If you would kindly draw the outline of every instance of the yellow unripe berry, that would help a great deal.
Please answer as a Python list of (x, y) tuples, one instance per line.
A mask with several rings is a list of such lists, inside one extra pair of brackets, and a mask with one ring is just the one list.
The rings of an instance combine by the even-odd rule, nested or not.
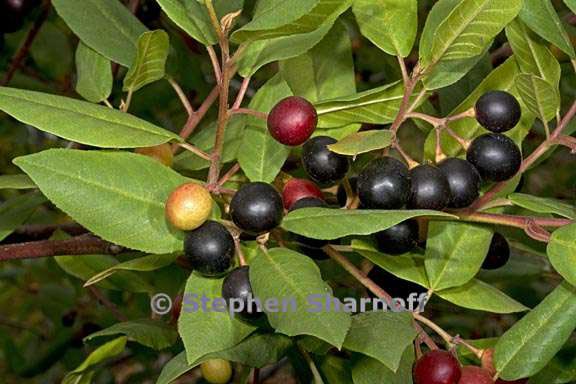
[(211, 215), (213, 201), (209, 192), (202, 185), (195, 183), (188, 183), (180, 186), (171, 193), (166, 203), (166, 216), (169, 222), (176, 228), (182, 230), (193, 230), (201, 226)]
[(227, 360), (219, 359), (212, 359), (205, 362), (201, 364), (201, 371), (204, 379), (210, 383), (215, 384), (225, 384), (229, 382), (232, 376), (232, 368), (231, 364)]
[(160, 145), (151, 147), (137, 148), (135, 152), (152, 158), (169, 167), (171, 167), (173, 163), (173, 153), (170, 144), (164, 144)]

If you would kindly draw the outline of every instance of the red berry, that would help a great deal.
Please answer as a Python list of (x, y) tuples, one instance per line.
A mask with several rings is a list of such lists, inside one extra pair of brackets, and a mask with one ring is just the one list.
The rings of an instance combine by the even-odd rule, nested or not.
[(482, 368), (483, 368), (492, 376), (494, 376), (497, 372), (494, 366), (493, 355), (494, 357), (494, 349), (486, 349), (482, 354), (481, 358), (481, 362)]
[(318, 119), (316, 110), (312, 104), (302, 97), (292, 96), (284, 99), (279, 102), (273, 107), (268, 116), (267, 122), (268, 128), (271, 134), (276, 140), (285, 145), (294, 146), (300, 145), (310, 138), (316, 127)]
[(462, 384), (494, 384), (492, 377), (488, 372), (482, 368), (474, 366), (466, 366), (462, 368), (460, 381), (457, 383)]
[(461, 369), (458, 361), (450, 352), (439, 350), (433, 350), (423, 355), (415, 364), (413, 368), (413, 379), (415, 384), (458, 384), (461, 376)]
[(299, 200), (304, 198), (313, 197), (318, 198), (323, 200), (324, 198), (322, 192), (318, 186), (314, 183), (306, 179), (299, 179), (295, 178), (289, 180), (285, 185), (282, 194), (284, 205), (285, 208), (289, 210), (293, 204)]

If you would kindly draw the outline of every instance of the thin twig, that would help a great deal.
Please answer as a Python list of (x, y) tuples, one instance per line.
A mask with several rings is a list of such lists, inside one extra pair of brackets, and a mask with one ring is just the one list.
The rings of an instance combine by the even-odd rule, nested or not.
[(235, 163), (220, 179), (218, 182), (218, 185), (221, 186), (223, 185), (241, 169), (239, 163)]
[(212, 46), (206, 46), (213, 68), (213, 69), (217, 84), (221, 84), (222, 80), (222, 70), (219, 63), (218, 58), (214, 49)]
[(194, 110), (188, 98), (185, 93), (182, 89), (180, 85), (171, 77), (166, 77), (167, 80), (177, 94), (182, 104), (187, 112), (188, 116), (190, 116), (194, 114)]
[(267, 120), (268, 116), (268, 114), (263, 112), (251, 109), (245, 108), (235, 108), (237, 109), (232, 109), (228, 112), (232, 115), (237, 114), (244, 114), (253, 116), (262, 120)]
[(109, 310), (118, 321), (125, 322), (129, 319), (122, 313), (120, 311), (117, 306), (108, 299), (97, 287), (93, 286), (88, 286), (87, 288), (94, 297), (104, 306)]
[(250, 83), (251, 77), (247, 77), (243, 79), (243, 80), (239, 90), (235, 101), (232, 107), (232, 111), (233, 110), (239, 109), (244, 98)]
[(202, 119), (206, 114), (218, 97), (219, 93), (219, 86), (215, 86), (201, 105), (196, 112), (191, 115), (182, 129), (180, 135), (183, 139), (187, 139), (194, 131)]
[(176, 145), (185, 149), (206, 160), (210, 161), (211, 158), (209, 154), (193, 145), (185, 143), (178, 143)]

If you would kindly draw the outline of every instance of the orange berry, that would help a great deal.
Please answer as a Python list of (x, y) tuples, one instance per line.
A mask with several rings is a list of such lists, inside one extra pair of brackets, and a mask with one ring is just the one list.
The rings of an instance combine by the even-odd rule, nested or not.
[(209, 218), (212, 211), (212, 207), (213, 201), (210, 194), (204, 186), (196, 183), (188, 183), (180, 186), (171, 193), (166, 203), (166, 216), (170, 223), (176, 228), (182, 230), (193, 230), (199, 227)]

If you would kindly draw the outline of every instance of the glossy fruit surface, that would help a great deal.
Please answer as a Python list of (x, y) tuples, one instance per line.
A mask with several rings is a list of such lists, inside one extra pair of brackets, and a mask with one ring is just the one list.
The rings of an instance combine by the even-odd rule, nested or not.
[(221, 359), (213, 359), (203, 362), (200, 367), (203, 378), (208, 382), (212, 384), (226, 384), (231, 380), (232, 376), (232, 367), (229, 361)]
[(416, 220), (410, 219), (395, 225), (385, 230), (375, 233), (374, 237), (376, 241), (377, 249), (381, 252), (393, 255), (397, 255), (405, 253), (413, 249), (416, 245), (418, 240), (419, 230), (418, 222)]
[(521, 118), (521, 108), (519, 103), (515, 97), (508, 92), (500, 91), (489, 91), (479, 98), (475, 106), (476, 119), (480, 125), (493, 132), (498, 133), (505, 132), (515, 127)]
[(363, 206), (369, 209), (397, 209), (403, 207), (410, 197), (410, 178), (408, 168), (400, 161), (391, 157), (384, 157), (373, 160), (359, 174), (357, 183), (359, 198)]
[(507, 180), (514, 176), (520, 168), (522, 160), (522, 156), (519, 148), (511, 139), (503, 135), (491, 133), (480, 136), (474, 139), (467, 151), (467, 159), (478, 171), (484, 179), (496, 182)]
[(301, 145), (309, 139), (316, 127), (318, 120), (316, 110), (312, 104), (302, 97), (292, 96), (282, 100), (275, 105), (270, 112), (267, 119), (267, 124), (269, 131), (274, 138), (281, 143), (286, 145), (293, 146)]
[(461, 376), (459, 384), (494, 384), (491, 375), (485, 370), (479, 367), (473, 366), (463, 366)]
[(440, 169), (432, 165), (424, 164), (416, 167), (410, 170), (411, 192), (409, 200), (407, 204), (408, 208), (413, 209), (422, 209), (441, 210), (445, 208), (451, 200), (450, 186), (446, 177)]
[[(298, 200), (296, 203), (294, 203), (289, 211), (292, 211), (303, 208), (320, 207), (327, 207), (326, 203), (322, 200), (314, 197), (309, 197)], [(329, 242), (325, 240), (314, 239), (308, 238), (304, 236), (298, 235), (294, 235), (294, 241), (298, 243), (307, 247), (314, 248), (321, 248)]]
[(25, 17), (29, 14), (31, 10), (39, 4), (39, 0), (0, 0), (0, 31), (8, 33), (15, 32), (22, 28)]
[(192, 230), (199, 227), (211, 216), (213, 201), (210, 194), (203, 185), (195, 183), (187, 183), (180, 186), (173, 191), (168, 198), (165, 208), (166, 216), (169, 222), (176, 228), (182, 230)]
[[(339, 185), (337, 191), (337, 200), (340, 207), (344, 207), (346, 205), (348, 196), (347, 196), (345, 188), (342, 181)], [(357, 182), (358, 178), (356, 177), (351, 177), (347, 180), (349, 180), (350, 186), (354, 194), (358, 194), (357, 187)]]
[(283, 205), (282, 198), (275, 188), (268, 184), (260, 182), (252, 182), (244, 185), (237, 191), (232, 200), (230, 206), (230, 214), (235, 224), (243, 231), (254, 234), (259, 234), (267, 232), (275, 228), (281, 223), (283, 212)]
[(136, 148), (135, 152), (152, 158), (167, 166), (168, 167), (172, 167), (173, 163), (173, 152), (169, 143), (151, 147)]
[(478, 198), (481, 184), (481, 179), (480, 175), (474, 166), (466, 160), (458, 158), (447, 158), (438, 164), (438, 168), (443, 172), (449, 184), (451, 199), (447, 207), (454, 208), (464, 208), (469, 206)]
[(482, 265), (482, 268), (488, 270), (492, 270), (500, 268), (504, 266), (508, 261), (510, 257), (510, 249), (507, 239), (499, 233), (494, 233), (490, 245), (487, 255)]
[(285, 185), (282, 194), (282, 198), (284, 203), (284, 207), (289, 210), (293, 205), (297, 201), (304, 198), (313, 197), (323, 199), (323, 195), (322, 192), (318, 186), (310, 180), (293, 178), (288, 181)]
[[(262, 316), (262, 312), (258, 312), (258, 308), (249, 304), (249, 299), (254, 297), (249, 278), (249, 266), (242, 266), (232, 271), (224, 280), (222, 288), (222, 297), (234, 308), (240, 308), (240, 304), (242, 308), (241, 312), (235, 312), (235, 314), (243, 318), (251, 320)], [(232, 300), (238, 302), (238, 303), (231, 302)]]
[(226, 227), (219, 223), (214, 221), (207, 221), (202, 226), (195, 230), (186, 233), (184, 244), (185, 257), (186, 256), (194, 270), (205, 276), (219, 276), (226, 272), (232, 265), (235, 249), (234, 239)]
[(458, 360), (450, 352), (439, 350), (434, 350), (424, 354), (415, 364), (413, 368), (413, 376), (414, 384), (458, 384), (462, 373)]
[(334, 184), (345, 176), (349, 168), (349, 162), (347, 157), (336, 153), (329, 150), (327, 146), (338, 142), (334, 139), (326, 136), (318, 136), (309, 140), (304, 144), (302, 152), (302, 160), (304, 168), (310, 178), (322, 186)]

